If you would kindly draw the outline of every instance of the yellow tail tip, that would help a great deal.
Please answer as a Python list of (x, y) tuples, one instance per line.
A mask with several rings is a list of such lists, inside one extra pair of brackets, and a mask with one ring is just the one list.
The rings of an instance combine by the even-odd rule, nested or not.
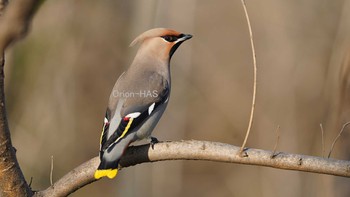
[(99, 179), (106, 176), (110, 179), (111, 179), (115, 178), (118, 172), (118, 170), (116, 169), (105, 169), (101, 170), (96, 170), (94, 175), (95, 179)]

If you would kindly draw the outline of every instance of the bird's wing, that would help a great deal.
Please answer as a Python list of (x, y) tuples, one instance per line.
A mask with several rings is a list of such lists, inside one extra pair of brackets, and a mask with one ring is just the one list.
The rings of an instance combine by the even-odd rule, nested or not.
[[(118, 88), (120, 85), (120, 81), (122, 81), (125, 76), (125, 72), (123, 72), (119, 77), (114, 86), (111, 94), (109, 100), (109, 104), (105, 114), (100, 140), (100, 151), (102, 151), (102, 147), (106, 142), (108, 137), (108, 133), (110, 125), (110, 120), (111, 122), (112, 115), (117, 107), (117, 106), (119, 99), (119, 98), (114, 97), (114, 92), (118, 90)], [(115, 99), (112, 98), (117, 98)], [(114, 110), (111, 110), (112, 109)]]
[[(113, 131), (109, 129), (110, 121), (109, 123), (110, 118), (108, 113), (106, 113), (106, 116), (101, 137), (101, 144), (100, 151), (102, 152), (117, 143), (121, 139), (127, 135), (135, 128), (142, 124), (152, 113), (159, 106), (167, 102), (169, 97), (170, 90), (169, 83), (163, 76), (157, 73), (152, 73), (149, 77), (148, 83), (141, 83), (138, 87), (131, 89), (134, 94), (132, 95), (129, 94), (125, 99), (120, 111), (121, 118), (117, 128)], [(107, 134), (111, 132), (111, 136)]]

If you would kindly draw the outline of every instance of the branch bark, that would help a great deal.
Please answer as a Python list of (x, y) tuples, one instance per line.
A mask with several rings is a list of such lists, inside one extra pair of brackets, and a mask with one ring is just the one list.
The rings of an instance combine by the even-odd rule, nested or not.
[(9, 45), (25, 35), (27, 33), (34, 11), (39, 5), (37, 0), (12, 0), (10, 4), (7, 7), (8, 1), (6, 0), (0, 0), (0, 78), (0, 196), (8, 197), (27, 196), (32, 196), (33, 194), (25, 179), (17, 161), (15, 148), (12, 145), (8, 123), (6, 113), (4, 87), (4, 63), (5, 65), (4, 54), (5, 50)]
[(0, 72), (0, 196), (19, 196), (17, 195), (24, 196), (31, 196), (32, 192), (26, 182), (22, 172), (20, 169), (16, 156), (15, 150), (11, 142), (10, 133), (7, 120), (6, 114), (4, 92), (4, 69), (3, 71), (4, 64), (4, 60), (3, 55), (0, 60), (1, 65)]
[[(337, 160), (311, 156), (284, 153), (280, 152), (271, 157), (274, 153), (271, 151), (249, 148), (245, 152), (247, 153), (246, 157), (239, 156), (240, 147), (222, 143), (214, 142), (189, 140), (189, 141), (162, 142), (155, 144), (154, 149), (150, 148), (149, 144), (138, 146), (132, 146), (128, 148), (120, 163), (122, 168), (128, 167), (143, 163), (170, 160), (197, 160), (254, 165), (263, 166), (282, 169), (309, 172), (347, 177), (350, 177), (350, 161)], [(97, 167), (99, 162), (99, 158), (95, 157), (74, 169), (59, 180), (52, 186), (42, 191), (35, 193), (34, 197), (44, 197), (48, 196), (52, 197), (67, 196), (80, 188), (95, 181), (93, 174)]]

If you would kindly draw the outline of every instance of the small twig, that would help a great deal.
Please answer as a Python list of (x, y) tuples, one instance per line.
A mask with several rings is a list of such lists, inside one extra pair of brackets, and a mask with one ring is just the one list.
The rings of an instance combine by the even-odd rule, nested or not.
[(273, 154), (272, 152), (271, 158), (274, 158), (276, 155), (276, 150), (279, 142), (280, 136), (279, 132), (280, 128), (280, 125), (278, 125), (275, 132), (276, 132), (276, 136), (277, 136), (275, 144), (273, 150)]
[(53, 162), (54, 164), (54, 158), (52, 154), (51, 158), (51, 162), (50, 177), (50, 185), (53, 186), (53, 171), (54, 167)]
[(328, 155), (328, 158), (330, 158), (332, 152), (335, 145), (337, 141), (340, 137), (345, 128), (350, 124), (350, 122), (348, 122), (344, 124), (338, 135), (333, 142), (331, 146), (331, 148)]
[(322, 147), (322, 156), (324, 159), (325, 152), (324, 137), (324, 131), (322, 123), (320, 123), (321, 133)]
[(28, 185), (30, 187), (30, 189), (33, 181), (33, 176), (32, 178), (31, 176), (30, 181)]
[(247, 142), (252, 125), (253, 121), (255, 104), (256, 98), (257, 80), (257, 69), (256, 56), (253, 38), (252, 30), (249, 17), (246, 6), (245, 1), (246, 0), (241, 0), (244, 10), (248, 26), (250, 38), (251, 45), (252, 51), (253, 60), (254, 70), (254, 78), (253, 91), (253, 95), (251, 109), (250, 117), (248, 126), (245, 138), (243, 143), (238, 154), (242, 156), (242, 153)]

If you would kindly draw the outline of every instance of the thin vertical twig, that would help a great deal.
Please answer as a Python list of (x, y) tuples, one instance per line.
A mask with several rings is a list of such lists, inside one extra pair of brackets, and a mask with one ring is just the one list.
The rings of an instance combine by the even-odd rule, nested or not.
[(50, 176), (50, 185), (53, 186), (53, 171), (54, 167), (53, 162), (54, 164), (54, 158), (52, 154), (51, 157), (51, 161)]
[(343, 126), (338, 135), (334, 140), (331, 146), (331, 148), (328, 155), (328, 158), (330, 158), (332, 152), (335, 145), (337, 141), (340, 137), (344, 130), (350, 123), (350, 122), (345, 122), (347, 123), (343, 124)]
[(33, 176), (32, 178), (31, 176), (30, 181), (28, 184), (28, 185), (31, 189), (31, 186), (33, 182)]
[(280, 128), (280, 125), (278, 125), (275, 132), (276, 132), (276, 137), (277, 135), (276, 140), (273, 150), (273, 155), (272, 153), (271, 158), (273, 158), (277, 155), (274, 154), (276, 154), (276, 150), (279, 142), (280, 136), (279, 132)]
[(243, 143), (238, 154), (242, 156), (242, 153), (246, 145), (251, 129), (253, 121), (254, 115), (255, 103), (256, 99), (257, 81), (257, 69), (256, 56), (253, 38), (252, 30), (249, 17), (246, 6), (245, 1), (246, 0), (241, 0), (244, 10), (248, 26), (250, 38), (252, 53), (254, 69), (254, 76), (253, 91), (253, 95), (251, 109), (250, 117), (248, 126), (245, 138)]
[(325, 153), (324, 137), (324, 131), (322, 123), (320, 123), (321, 134), (322, 146), (322, 157), (324, 157)]

